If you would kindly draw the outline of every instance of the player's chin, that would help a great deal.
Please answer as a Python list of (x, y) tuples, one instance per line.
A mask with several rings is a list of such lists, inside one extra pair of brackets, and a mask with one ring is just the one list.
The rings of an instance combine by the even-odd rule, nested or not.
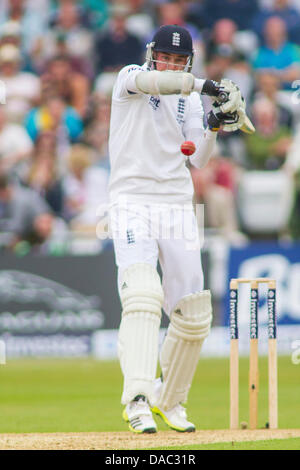
[(162, 66), (164, 65), (158, 66), (156, 64), (156, 70), (159, 71), (167, 71), (168, 69), (168, 67), (166, 66)]
[(179, 72), (183, 72), (185, 68), (185, 66), (178, 66), (170, 68), (167, 70), (172, 71)]

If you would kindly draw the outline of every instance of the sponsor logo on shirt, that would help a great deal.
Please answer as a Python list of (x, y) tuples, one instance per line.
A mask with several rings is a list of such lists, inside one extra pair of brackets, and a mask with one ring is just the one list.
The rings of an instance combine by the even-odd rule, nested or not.
[(160, 98), (154, 96), (150, 96), (149, 100), (149, 104), (151, 105), (154, 110), (157, 110), (160, 104)]
[(127, 71), (127, 73), (129, 73), (136, 70), (143, 70), (139, 67), (132, 66), (134, 67), (130, 67)]

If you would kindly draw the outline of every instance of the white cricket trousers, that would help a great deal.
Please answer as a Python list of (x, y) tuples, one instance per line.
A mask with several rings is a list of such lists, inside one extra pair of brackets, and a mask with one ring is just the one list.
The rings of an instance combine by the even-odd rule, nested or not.
[(164, 302), (163, 306), (165, 313), (169, 316), (180, 299), (186, 295), (198, 292), (203, 290), (203, 274), (201, 262), (200, 243), (197, 221), (192, 205), (142, 204), (127, 203), (115, 205), (110, 209), (110, 228), (114, 243), (115, 257), (118, 270), (118, 283), (119, 295), (121, 291), (123, 272), (130, 266), (137, 263), (147, 263), (152, 265), (156, 268), (159, 260), (162, 272), (162, 285), (164, 293)]

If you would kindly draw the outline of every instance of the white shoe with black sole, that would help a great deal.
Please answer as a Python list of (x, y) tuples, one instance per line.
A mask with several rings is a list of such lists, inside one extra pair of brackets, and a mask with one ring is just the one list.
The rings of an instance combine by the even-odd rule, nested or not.
[(123, 411), (122, 417), (128, 424), (131, 431), (135, 433), (157, 433), (157, 427), (152, 415), (152, 413), (148, 402), (145, 396), (141, 395), (137, 395), (135, 399), (128, 404)]

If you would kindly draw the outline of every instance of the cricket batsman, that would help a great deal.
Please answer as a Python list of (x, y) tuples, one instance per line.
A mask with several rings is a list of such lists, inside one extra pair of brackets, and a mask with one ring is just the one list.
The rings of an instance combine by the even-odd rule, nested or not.
[[(185, 233), (174, 237), (183, 222), (194, 235), (195, 241), (200, 242), (193, 204), (193, 182), (180, 148), (183, 141), (192, 141), (197, 149), (189, 158), (192, 165), (201, 169), (208, 161), (214, 148), (218, 131), (221, 126), (227, 131), (237, 130), (245, 124), (245, 103), (237, 86), (227, 79), (217, 83), (210, 80), (196, 79), (191, 72), (194, 54), (191, 36), (187, 30), (177, 25), (161, 26), (147, 47), (146, 63), (142, 66), (128, 65), (119, 72), (113, 91), (109, 146), (111, 164), (110, 191), (110, 215), (116, 262), (118, 269), (118, 286), (122, 307), (122, 316), (119, 330), (118, 351), (124, 381), (121, 401), (124, 406), (123, 416), (131, 431), (137, 433), (154, 433), (158, 430), (152, 413), (158, 414), (171, 429), (183, 432), (195, 431), (195, 425), (188, 420), (185, 407), (203, 343), (210, 331), (212, 311), (210, 290), (203, 290), (203, 278), (199, 243), (189, 244), (191, 236)], [(170, 320), (166, 336), (159, 352), (159, 335), (162, 307)], [(207, 129), (203, 123), (204, 114), (200, 94), (212, 96), (213, 106), (207, 117)], [(161, 367), (161, 377), (156, 379), (158, 359)], [(157, 270), (158, 260), (162, 271), (162, 283)]]

